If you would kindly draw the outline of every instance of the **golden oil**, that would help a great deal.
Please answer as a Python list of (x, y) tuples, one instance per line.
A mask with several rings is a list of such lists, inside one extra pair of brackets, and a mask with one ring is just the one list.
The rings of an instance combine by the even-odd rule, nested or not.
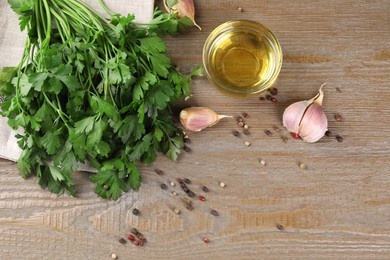
[(203, 53), (203, 60), (207, 75), (211, 83), (218, 89), (226, 94), (237, 97), (244, 97), (256, 95), (267, 89), (273, 84), (277, 77), (281, 68), (282, 62), (282, 52), (279, 43), (274, 35), (266, 28), (260, 24), (252, 21), (230, 21), (216, 28), (210, 35), (206, 41)]

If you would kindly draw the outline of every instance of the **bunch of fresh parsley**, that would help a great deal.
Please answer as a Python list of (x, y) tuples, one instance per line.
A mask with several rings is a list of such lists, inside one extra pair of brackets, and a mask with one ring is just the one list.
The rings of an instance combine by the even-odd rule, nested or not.
[[(156, 8), (154, 18), (150, 24), (137, 24), (133, 15), (123, 16), (111, 13), (111, 19), (106, 19), (80, 0), (7, 0), (12, 8), (19, 16), (21, 30), (27, 30), (28, 35), (22, 60), (18, 67), (4, 68), (0, 73), (0, 92), (5, 98), (1, 105), (1, 115), (8, 117), (8, 123), (14, 129), (22, 128), (25, 132), (17, 136), (22, 153), (18, 161), (19, 172), (24, 178), (34, 173), (39, 179), (40, 186), (60, 195), (65, 191), (74, 195), (72, 173), (77, 170), (79, 163), (89, 162), (98, 170), (90, 180), (96, 184), (95, 192), (102, 197), (116, 199), (129, 188), (136, 190), (140, 187), (141, 177), (136, 165), (140, 162), (149, 163), (154, 161), (159, 151), (175, 161), (183, 146), (183, 133), (173, 122), (170, 112), (170, 106), (184, 96), (188, 96), (191, 77), (202, 73), (201, 69), (197, 68), (187, 75), (181, 74), (171, 63), (166, 53), (166, 47), (160, 36), (167, 33), (174, 34), (192, 25), (191, 19), (180, 18), (174, 13), (166, 13)], [(103, 2), (99, 0), (104, 8), (109, 11)], [(169, 1), (174, 4), (178, 1)]]

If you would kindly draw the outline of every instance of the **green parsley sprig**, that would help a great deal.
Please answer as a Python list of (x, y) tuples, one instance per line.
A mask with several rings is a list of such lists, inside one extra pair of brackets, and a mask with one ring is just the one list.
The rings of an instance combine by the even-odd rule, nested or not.
[[(166, 13), (156, 8), (153, 20), (148, 24), (140, 24), (134, 21), (134, 15), (122, 16), (111, 12), (111, 19), (106, 19), (80, 0), (7, 0), (12, 8), (19, 16), (21, 30), (26, 30), (28, 35), (25, 46), (23, 57), (19, 66), (11, 68), (4, 68), (0, 73), (0, 92), (5, 98), (1, 105), (1, 115), (8, 117), (8, 124), (14, 129), (22, 128), (24, 132), (18, 135), (18, 143), (22, 150), (18, 163), (21, 176), (26, 177), (32, 174), (37, 176), (42, 187), (58, 194), (65, 192), (74, 195), (72, 172), (77, 170), (79, 163), (89, 162), (98, 170), (90, 180), (96, 184), (95, 193), (104, 198), (118, 199), (124, 191), (129, 189), (138, 190), (141, 182), (141, 175), (137, 167), (137, 163), (152, 163), (160, 151), (175, 161), (183, 146), (183, 132), (173, 123), (169, 107), (181, 98), (190, 94), (189, 87), (192, 76), (202, 74), (202, 68), (196, 68), (188, 75), (181, 74), (172, 64), (166, 53), (166, 47), (160, 36), (164, 34), (175, 34), (193, 25), (191, 20), (186, 17), (180, 19), (175, 13)], [(104, 8), (109, 11), (103, 2), (99, 0)]]

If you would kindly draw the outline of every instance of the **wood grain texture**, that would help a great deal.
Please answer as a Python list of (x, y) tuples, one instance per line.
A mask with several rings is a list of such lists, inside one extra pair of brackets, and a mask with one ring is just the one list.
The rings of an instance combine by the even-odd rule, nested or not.
[[(184, 35), (166, 39), (173, 62), (183, 69), (202, 62), (201, 58), (203, 43), (213, 28), (230, 19), (247, 19), (259, 21), (270, 28), (280, 40), (284, 53), (284, 65), (276, 85), (279, 91), (277, 104), (256, 99), (235, 99), (224, 96), (213, 89), (205, 78), (195, 79), (192, 86), (193, 98), (179, 106), (201, 105), (209, 107), (222, 114), (237, 115), (244, 111), (249, 113), (250, 136), (233, 137), (231, 131), (238, 128), (234, 120), (225, 119), (216, 126), (200, 133), (190, 134), (192, 151), (181, 156), (177, 163), (160, 156), (153, 166), (141, 166), (144, 181), (139, 193), (129, 192), (116, 202), (97, 199), (87, 173), (75, 173), (77, 197), (60, 197), (41, 190), (34, 178), (24, 180), (20, 178), (15, 163), (0, 160), (0, 259), (110, 259), (111, 253), (116, 253), (120, 259), (382, 259), (390, 259), (390, 108), (390, 1), (384, 0), (303, 1), (293, 0), (270, 1), (248, 0), (227, 0), (223, 1), (196, 1), (197, 21), (203, 31), (194, 29)], [(326, 82), (324, 105), (331, 131), (344, 137), (342, 144), (333, 139), (324, 137), (319, 143), (309, 144), (293, 139), (282, 129), (281, 118), (283, 111), (290, 103), (313, 97), (322, 82)], [(200, 195), (202, 184), (209, 187), (205, 203), (194, 199), (194, 211), (188, 211), (182, 202), (183, 194), (177, 185), (164, 192), (158, 185), (186, 176), (192, 180), (191, 188)], [(149, 240), (144, 247), (119, 244), (118, 239), (127, 235), (130, 227), (136, 227)], [(334, 113), (340, 113), (345, 119), (341, 122), (335, 122)], [(157, 176), (154, 167), (164, 169), (165, 176)], [(131, 212), (135, 207), (141, 210), (140, 216), (134, 216)], [(210, 209), (216, 209), (221, 216), (215, 217), (209, 213)], [(183, 212), (178, 216), (171, 210), (176, 206)], [(266, 167), (259, 164), (259, 158), (266, 160)], [(274, 124), (283, 130), (279, 133), (273, 130)], [(211, 241), (207, 245), (201, 240), (207, 236)], [(221, 180), (226, 183), (225, 189), (217, 185)], [(289, 137), (286, 144), (280, 139), (283, 135)], [(177, 198), (169, 193), (174, 190), (180, 194)], [(298, 163), (304, 163), (308, 169), (300, 169)], [(263, 132), (268, 128), (273, 136), (268, 136)], [(251, 146), (245, 147), (244, 141), (249, 141)], [(280, 231), (276, 225), (283, 225)]]

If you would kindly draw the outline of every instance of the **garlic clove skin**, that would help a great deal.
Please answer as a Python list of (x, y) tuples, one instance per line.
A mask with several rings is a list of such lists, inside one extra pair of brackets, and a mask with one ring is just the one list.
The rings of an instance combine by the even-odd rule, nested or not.
[(180, 18), (186, 16), (191, 19), (195, 26), (200, 30), (201, 30), (201, 27), (196, 23), (195, 18), (195, 8), (193, 0), (178, 0), (178, 3), (169, 8), (166, 2), (168, 1), (166, 0), (164, 0), (164, 6), (168, 13), (172, 11), (178, 14)]
[(307, 102), (309, 101), (302, 101), (298, 102), (295, 102), (285, 109), (285, 111), (283, 115), (283, 125), (289, 132), (294, 133), (298, 133), (299, 129), (299, 124), (306, 110), (306, 108), (311, 104)]
[(322, 106), (315, 102), (309, 106), (306, 111), (301, 121), (299, 129), (298, 134), (304, 141), (312, 143), (317, 141), (323, 137), (325, 133), (328, 129), (328, 122), (325, 114), (323, 110)]
[(214, 125), (219, 122), (219, 120), (226, 117), (231, 117), (229, 116), (223, 115), (219, 115), (214, 111), (208, 108), (204, 107), (191, 107), (189, 108), (183, 109), (180, 113), (180, 121), (183, 126), (186, 130), (193, 131), (200, 131), (208, 127), (210, 127)]

